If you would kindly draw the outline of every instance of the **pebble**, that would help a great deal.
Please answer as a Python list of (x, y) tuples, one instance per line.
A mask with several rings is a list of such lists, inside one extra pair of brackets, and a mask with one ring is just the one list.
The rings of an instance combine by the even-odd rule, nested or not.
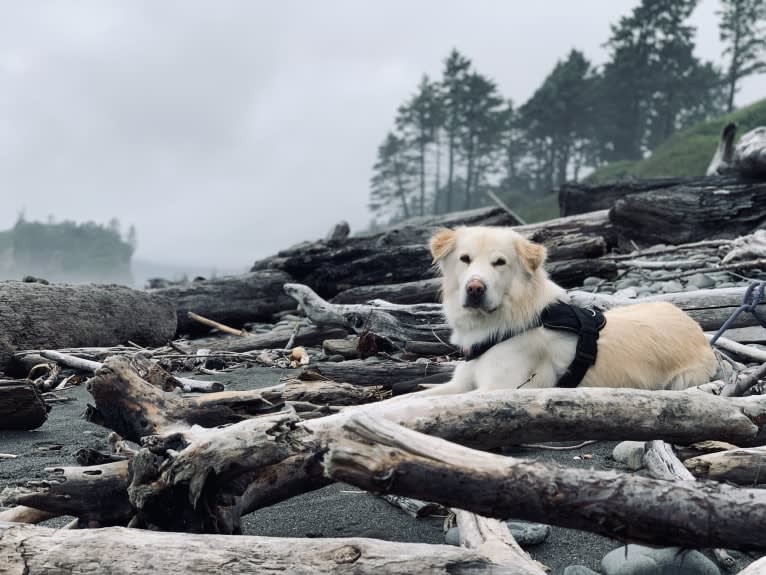
[(602, 279), (597, 277), (589, 276), (590, 277), (586, 277), (583, 281), (583, 286), (594, 286), (598, 284), (602, 281)]
[(640, 280), (636, 278), (624, 278), (616, 283), (615, 287), (619, 290), (632, 287), (636, 287), (640, 284)]
[(602, 575), (720, 575), (720, 570), (712, 561), (696, 550), (685, 550), (677, 547), (659, 548), (652, 548), (639, 545), (630, 544), (625, 547), (620, 547), (610, 552), (602, 559), (601, 566)]
[(419, 364), (427, 364), (431, 363), (431, 360), (430, 359), (423, 357), (419, 357), (421, 358), (416, 359), (414, 363)]
[(565, 568), (562, 575), (599, 575), (598, 573), (592, 570), (585, 566), (579, 565), (573, 565)]
[(643, 459), (645, 450), (644, 442), (636, 441), (623, 441), (614, 448), (612, 455), (613, 459), (625, 465), (632, 470), (637, 470), (644, 467)]
[(683, 286), (677, 281), (673, 280), (671, 281), (663, 282), (661, 290), (665, 293), (675, 293), (683, 291)]
[(336, 354), (332, 355), (327, 358), (327, 361), (332, 362), (343, 362), (345, 359), (344, 355)]
[(715, 284), (715, 280), (709, 276), (705, 274), (701, 273), (697, 273), (687, 278), (687, 282), (692, 285), (700, 289), (707, 289), (712, 288)]
[(537, 545), (545, 541), (550, 534), (551, 530), (550, 526), (545, 524), (520, 521), (507, 521), (506, 523), (513, 536), (521, 546)]

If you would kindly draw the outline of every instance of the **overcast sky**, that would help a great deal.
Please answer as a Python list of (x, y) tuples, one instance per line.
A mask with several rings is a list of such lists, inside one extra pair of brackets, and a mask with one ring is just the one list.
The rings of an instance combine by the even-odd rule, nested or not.
[[(156, 261), (244, 268), (256, 259), (304, 239), (322, 237), (335, 222), (345, 217), (357, 231), (370, 221), (366, 209), (370, 165), (398, 105), (410, 94), (424, 72), (438, 77), (444, 56), (454, 46), (471, 58), (480, 71), (496, 79), (503, 93), (519, 104), (529, 97), (558, 59), (576, 46), (597, 63), (603, 62), (610, 25), (639, 0), (541, 0), (534, 2), (499, 0), (241, 0), (76, 0), (0, 0), (0, 230), (11, 226), (22, 207), (28, 219), (64, 219), (106, 221), (115, 216), (138, 229), (139, 248), (136, 257)], [(694, 16), (700, 56), (719, 61), (716, 0), (703, 0)], [(746, 80), (736, 103), (742, 104), (766, 97), (766, 75)]]

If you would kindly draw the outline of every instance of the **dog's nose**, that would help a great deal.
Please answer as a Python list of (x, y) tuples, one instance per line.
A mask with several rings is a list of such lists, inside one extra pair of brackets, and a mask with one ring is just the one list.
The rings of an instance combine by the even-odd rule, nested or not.
[(486, 291), (486, 286), (481, 280), (474, 278), (467, 283), (466, 287), (467, 299), (469, 304), (475, 304), (479, 303), (482, 299)]

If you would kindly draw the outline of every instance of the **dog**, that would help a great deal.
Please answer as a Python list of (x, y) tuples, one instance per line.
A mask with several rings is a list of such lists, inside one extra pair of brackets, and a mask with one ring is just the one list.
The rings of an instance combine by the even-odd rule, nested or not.
[[(452, 342), (466, 352), (484, 344), (481, 355), (459, 364), (450, 382), (419, 392), (417, 396), (522, 388), (547, 388), (557, 386), (569, 373), (578, 349), (578, 334), (540, 326), (541, 313), (555, 303), (569, 301), (566, 291), (551, 280), (544, 268), (546, 249), (509, 228), (489, 227), (463, 227), (439, 230), (430, 240), (431, 254), (443, 277), (442, 294), (444, 312), (452, 331)], [(709, 382), (716, 370), (717, 361), (701, 327), (680, 309), (668, 303), (637, 303), (603, 313), (606, 320), (598, 334), (595, 362), (588, 366), (578, 386), (679, 390)]]

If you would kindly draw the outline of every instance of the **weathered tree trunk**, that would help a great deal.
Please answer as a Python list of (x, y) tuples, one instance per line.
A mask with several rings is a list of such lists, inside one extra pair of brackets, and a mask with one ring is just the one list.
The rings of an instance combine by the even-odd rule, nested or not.
[(425, 363), (386, 361), (379, 361), (349, 360), (344, 362), (334, 363), (323, 363), (305, 369), (303, 373), (314, 372), (330, 380), (343, 382), (361, 386), (382, 386), (388, 388), (398, 383), (419, 380), (428, 377), (428, 381), (423, 383), (435, 383), (449, 381), (456, 366), (455, 362), (433, 362)]
[(94, 530), (61, 530), (7, 523), (0, 526), (0, 574), (49, 575), (86, 575), (94, 572), (94, 566), (101, 566), (112, 575), (147, 575), (157, 573), (172, 575), (186, 575), (218, 573), (241, 574), (280, 572), (298, 575), (328, 574), (381, 575), (467, 575), (482, 572), (504, 575), (529, 575), (529, 571), (513, 564), (498, 564), (477, 551), (452, 546), (393, 542), (361, 538), (284, 538), (243, 536), (234, 538), (221, 535), (194, 535), (175, 533), (161, 533), (117, 527)]
[(23, 493), (15, 497), (16, 503), (51, 513), (78, 517), (83, 526), (127, 525), (133, 513), (127, 490), (130, 478), (130, 462), (126, 460), (86, 467), (63, 467), (46, 469), (47, 476), (44, 480), (28, 482)]
[(187, 333), (196, 334), (205, 333), (211, 329), (188, 318), (188, 311), (193, 312), (215, 321), (240, 329), (244, 323), (256, 321), (270, 321), (276, 312), (292, 309), (295, 304), (282, 292), (282, 286), (292, 280), (286, 273), (275, 270), (262, 270), (235, 276), (228, 276), (207, 280), (195, 281), (186, 286), (174, 286), (150, 290), (150, 293), (163, 295), (174, 303), (177, 311), (178, 333)]
[(116, 285), (77, 285), (28, 283), (13, 281), (0, 282), (0, 317), (4, 318), (0, 336), (0, 369), (8, 363), (14, 351), (29, 349), (50, 349), (85, 346), (112, 346), (132, 341), (140, 345), (153, 346), (164, 345), (176, 332), (176, 315), (171, 301), (164, 297)]
[(684, 464), (695, 476), (746, 485), (754, 485), (760, 483), (766, 483), (766, 471), (764, 467), (766, 463), (766, 448), (750, 448), (748, 449), (735, 449), (706, 454), (685, 460)]
[(586, 530), (623, 540), (658, 545), (678, 545), (691, 548), (720, 547), (745, 550), (766, 548), (759, 527), (766, 524), (766, 491), (692, 482), (672, 482), (604, 471), (567, 468), (480, 452), (410, 430), (385, 420), (358, 415), (344, 424), (346, 436), (336, 439), (325, 458), (324, 467), (331, 477), (374, 492), (393, 493), (462, 508), (485, 516), (503, 519), (511, 517)]
[(712, 178), (695, 183), (681, 184), (667, 188), (626, 196), (616, 201), (610, 213), (610, 217), (621, 238), (647, 244), (658, 243), (681, 244), (711, 238), (722, 238), (733, 237), (750, 233), (766, 220), (766, 182)]
[(346, 336), (350, 330), (345, 328), (328, 326), (301, 325), (296, 332), (294, 328), (280, 327), (267, 333), (254, 334), (243, 337), (229, 337), (207, 341), (193, 340), (194, 345), (214, 350), (222, 350), (236, 352), (245, 352), (264, 349), (283, 349), (292, 338), (293, 346), (313, 346), (320, 345), (325, 339), (342, 338)]
[(441, 280), (437, 277), (423, 280), (402, 283), (364, 286), (347, 289), (334, 296), (330, 301), (337, 304), (347, 304), (364, 303), (378, 299), (392, 303), (401, 304), (436, 303), (440, 301)]
[(602, 210), (609, 210), (617, 200), (629, 195), (670, 188), (681, 185), (691, 186), (706, 185), (714, 181), (724, 184), (733, 183), (736, 179), (729, 177), (718, 177), (714, 180), (710, 177), (677, 177), (673, 178), (661, 178), (641, 180), (631, 180), (595, 185), (590, 185), (579, 182), (567, 182), (559, 188), (559, 207), (561, 216), (568, 216)]
[[(331, 297), (351, 288), (385, 285), (427, 280), (431, 277), (431, 257), (427, 245), (428, 239), (437, 227), (463, 225), (514, 225), (515, 219), (499, 208), (483, 208), (435, 218), (416, 218), (382, 233), (369, 236), (353, 237), (340, 244), (323, 241), (300, 244), (275, 256), (255, 263), (253, 270), (276, 269), (283, 270), (298, 282), (308, 285), (323, 297)], [(585, 259), (602, 255), (615, 244), (616, 236), (605, 211), (585, 215), (514, 227), (520, 232), (549, 247), (549, 261)], [(570, 266), (570, 270), (559, 279), (563, 285), (570, 286), (577, 266)]]
[(47, 419), (48, 408), (35, 386), (30, 381), (10, 381), (0, 381), (0, 430), (28, 430), (40, 427)]

